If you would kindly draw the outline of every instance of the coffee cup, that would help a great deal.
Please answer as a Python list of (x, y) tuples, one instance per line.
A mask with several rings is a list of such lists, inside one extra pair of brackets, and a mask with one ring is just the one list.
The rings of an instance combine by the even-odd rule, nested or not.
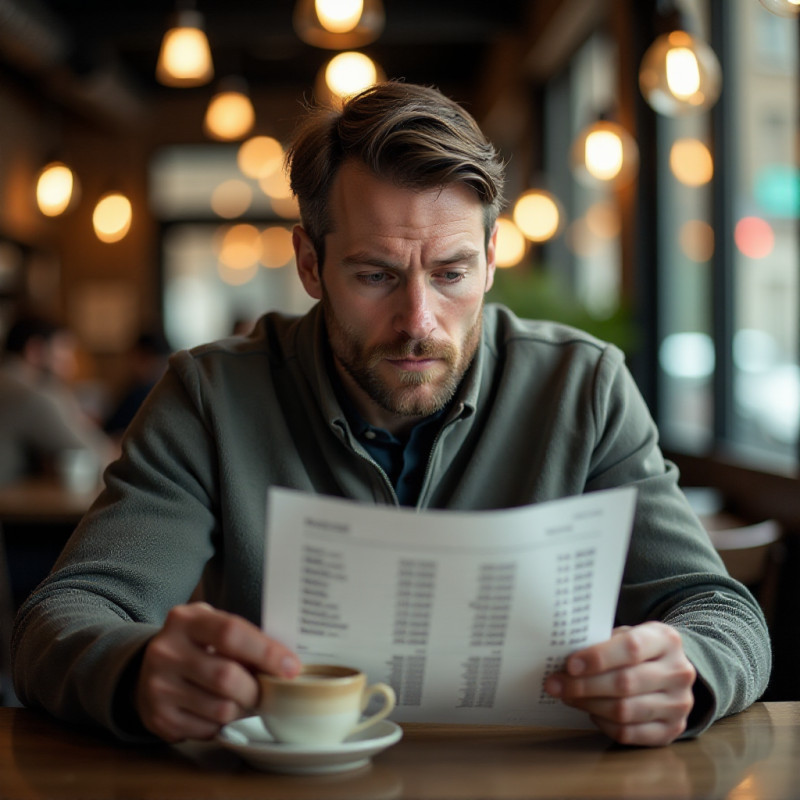
[[(382, 683), (367, 685), (366, 673), (347, 666), (310, 664), (305, 666), (296, 678), (281, 678), (263, 673), (259, 674), (260, 694), (258, 712), (266, 728), (278, 742), (316, 746), (340, 743), (349, 736), (371, 726), (391, 713), (396, 703), (395, 693), (389, 685)], [(374, 696), (382, 696), (384, 705), (376, 712), (362, 720), (360, 716)]]

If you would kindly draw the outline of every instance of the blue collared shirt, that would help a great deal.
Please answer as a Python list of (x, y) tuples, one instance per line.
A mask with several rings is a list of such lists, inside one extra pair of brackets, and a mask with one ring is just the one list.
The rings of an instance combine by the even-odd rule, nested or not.
[(360, 414), (346, 392), (334, 368), (331, 372), (334, 389), (354, 436), (386, 474), (395, 490), (401, 506), (415, 506), (419, 497), (433, 443), (441, 427), (446, 407), (422, 420), (413, 427), (405, 440), (397, 437), (387, 430), (370, 425)]

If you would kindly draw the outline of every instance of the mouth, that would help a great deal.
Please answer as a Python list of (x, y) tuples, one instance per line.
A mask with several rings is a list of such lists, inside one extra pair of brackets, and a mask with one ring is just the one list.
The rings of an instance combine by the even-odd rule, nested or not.
[(402, 358), (392, 358), (386, 359), (389, 364), (400, 370), (407, 371), (424, 371), (430, 368), (436, 364), (439, 359), (431, 358), (419, 358), (406, 357)]

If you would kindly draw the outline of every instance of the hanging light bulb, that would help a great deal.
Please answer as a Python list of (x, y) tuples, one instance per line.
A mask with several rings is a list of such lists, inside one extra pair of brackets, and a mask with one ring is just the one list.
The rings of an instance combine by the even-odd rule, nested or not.
[(640, 89), (645, 99), (654, 110), (666, 116), (678, 116), (710, 108), (718, 99), (721, 88), (721, 70), (718, 59), (709, 45), (684, 30), (674, 30), (658, 37), (645, 53), (640, 66), (639, 77)]
[(792, 18), (800, 15), (800, 0), (760, 0), (761, 5), (772, 13), (782, 17)]
[(62, 214), (74, 203), (78, 192), (77, 182), (73, 172), (65, 163), (55, 161), (46, 165), (40, 172), (37, 180), (36, 189), (37, 204), (42, 214), (52, 217)]
[(639, 156), (637, 144), (631, 135), (619, 124), (606, 120), (598, 120), (585, 128), (574, 141), (571, 155), (572, 169), (577, 178), (584, 183), (591, 185), (603, 184), (624, 185), (634, 178), (638, 170)]
[(363, 53), (352, 51), (347, 51), (338, 54), (323, 66), (318, 75), (315, 87), (315, 92), (320, 102), (336, 105), (341, 104), (342, 100), (359, 92), (373, 85), (384, 78), (383, 72), (375, 62)]
[(251, 101), (247, 93), (246, 84), (240, 79), (230, 78), (220, 84), (220, 89), (212, 98), (206, 111), (204, 122), (204, 131), (212, 138), (223, 141), (235, 141), (243, 138), (251, 131), (255, 123), (255, 112)]
[(564, 217), (560, 203), (553, 194), (542, 189), (530, 189), (522, 194), (515, 203), (512, 216), (515, 224), (528, 240), (538, 243), (543, 243), (555, 237), (563, 229)]
[(214, 71), (210, 48), (203, 26), (203, 17), (199, 12), (192, 10), (183, 10), (176, 13), (173, 25), (168, 29), (163, 37), (156, 68), (156, 77), (160, 83), (173, 87), (191, 87), (206, 84), (213, 78)]
[(93, 225), (96, 236), (102, 241), (108, 243), (118, 242), (126, 236), (130, 229), (132, 220), (132, 207), (129, 199), (119, 192), (109, 192), (102, 196), (95, 207), (93, 214)]
[(385, 15), (382, 0), (298, 0), (295, 8), (293, 20), (296, 32), (303, 41), (317, 47), (342, 50), (362, 47), (376, 40), (383, 30), (385, 23)]

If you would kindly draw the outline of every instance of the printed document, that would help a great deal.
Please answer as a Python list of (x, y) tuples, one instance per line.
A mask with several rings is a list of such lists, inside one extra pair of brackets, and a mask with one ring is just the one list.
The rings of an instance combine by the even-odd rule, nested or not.
[(398, 703), (391, 717), (399, 722), (496, 723), (590, 728), (589, 716), (550, 697), (542, 690), (545, 677), (562, 667), (567, 654), (610, 637), (632, 525), (636, 493), (630, 486), (512, 509), (462, 512), (376, 506), (278, 488), (269, 489), (264, 576), (263, 629), (295, 651), (307, 663), (340, 663), (363, 668), (371, 682), (387, 682), (396, 690)]

